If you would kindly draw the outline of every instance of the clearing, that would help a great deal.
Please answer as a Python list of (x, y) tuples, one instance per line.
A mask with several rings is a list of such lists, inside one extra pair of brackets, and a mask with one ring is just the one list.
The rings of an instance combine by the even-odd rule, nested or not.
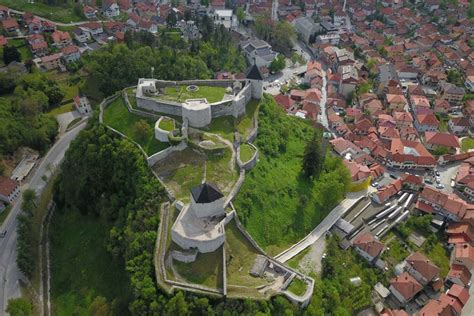
[[(121, 97), (119, 97), (104, 110), (104, 123), (126, 135), (139, 144), (140, 144), (147, 154), (150, 155), (160, 151), (168, 147), (168, 143), (161, 142), (156, 139), (154, 133), (154, 129), (155, 121), (151, 119), (132, 114), (128, 111), (124, 101)], [(137, 123), (141, 121), (148, 123), (148, 128), (144, 137), (139, 135), (140, 134), (137, 130)]]
[(51, 21), (66, 23), (73, 22), (77, 22), (85, 20), (74, 13), (73, 6), (74, 1), (66, 1), (69, 3), (62, 5), (58, 5), (46, 4), (38, 2), (34, 3), (31, 3), (31, 0), (0, 0), (0, 4), (4, 5), (13, 9), (28, 12), (32, 12), (36, 15), (53, 20)]
[(245, 143), (240, 146), (240, 158), (243, 163), (247, 162), (248, 161), (253, 157), (255, 153), (255, 149), (248, 144)]

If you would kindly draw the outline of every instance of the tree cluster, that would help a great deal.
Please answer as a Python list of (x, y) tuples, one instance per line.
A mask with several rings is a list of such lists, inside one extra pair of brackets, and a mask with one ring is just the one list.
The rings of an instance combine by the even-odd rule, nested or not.
[(31, 277), (36, 265), (36, 261), (34, 255), (34, 247), (36, 247), (34, 237), (32, 231), (32, 227), (33, 223), (32, 220), (36, 207), (36, 195), (35, 191), (29, 189), (24, 191), (23, 196), (23, 201), (21, 206), (22, 212), (18, 217), (18, 224), (17, 231), (18, 235), (17, 250), (17, 263), (19, 268), (27, 277)]
[(280, 52), (284, 54), (289, 54), (291, 47), (293, 47), (293, 40), (296, 39), (296, 33), (292, 25), (286, 21), (275, 21), (271, 20), (269, 16), (262, 15), (257, 17), (255, 22), (254, 29), (258, 36), (271, 44), (274, 50)]

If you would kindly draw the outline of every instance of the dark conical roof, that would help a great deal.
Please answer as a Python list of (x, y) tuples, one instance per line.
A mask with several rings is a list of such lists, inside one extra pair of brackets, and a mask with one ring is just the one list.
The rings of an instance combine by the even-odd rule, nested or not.
[(196, 203), (210, 203), (219, 199), (223, 197), (223, 195), (215, 185), (208, 183), (204, 183), (200, 185), (191, 189), (191, 191), (193, 198)]
[(263, 77), (259, 69), (256, 65), (255, 62), (250, 68), (247, 73), (246, 76), (247, 79), (256, 80), (263, 80)]

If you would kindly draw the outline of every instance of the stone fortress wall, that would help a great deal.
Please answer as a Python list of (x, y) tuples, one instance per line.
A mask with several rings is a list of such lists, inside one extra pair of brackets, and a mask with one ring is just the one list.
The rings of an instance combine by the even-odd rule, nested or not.
[[(250, 80), (197, 80), (175, 81), (167, 81), (141, 78), (138, 82), (136, 95), (137, 107), (152, 111), (180, 117), (187, 118), (191, 126), (198, 127), (203, 127), (209, 124), (212, 119), (217, 117), (230, 115), (237, 117), (245, 113), (246, 104), (251, 100), (252, 94), (256, 88), (252, 86), (259, 84)], [(233, 87), (234, 83), (240, 83), (242, 87), (240, 91), (234, 96), (218, 102), (212, 103), (202, 103), (202, 105), (181, 103), (145, 96), (140, 86), (149, 82), (154, 82), (157, 89), (175, 86), (187, 86), (191, 85), (202, 86), (229, 87)]]

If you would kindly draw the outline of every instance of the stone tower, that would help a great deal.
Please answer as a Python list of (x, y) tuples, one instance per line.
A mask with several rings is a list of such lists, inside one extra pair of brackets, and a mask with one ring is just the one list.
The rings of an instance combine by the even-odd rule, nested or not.
[(260, 71), (255, 63), (254, 63), (252, 67), (248, 70), (246, 77), (246, 79), (250, 81), (252, 94), (252, 98), (257, 99), (261, 99), (263, 95), (263, 77)]

